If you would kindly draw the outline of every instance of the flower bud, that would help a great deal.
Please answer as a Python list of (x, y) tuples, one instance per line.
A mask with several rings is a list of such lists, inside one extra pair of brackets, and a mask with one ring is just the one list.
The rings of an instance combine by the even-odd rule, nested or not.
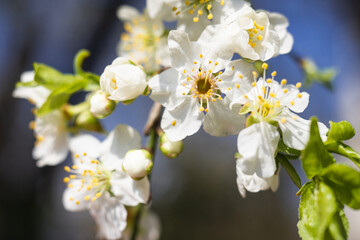
[(91, 112), (89, 111), (83, 111), (85, 112), (81, 112), (76, 118), (75, 123), (76, 126), (86, 130), (91, 131), (102, 132), (103, 130), (103, 129), (97, 118), (93, 116)]
[(183, 151), (184, 145), (182, 141), (176, 141), (174, 142), (169, 140), (167, 136), (163, 133), (160, 138), (160, 149), (161, 151), (166, 157), (171, 158), (175, 158)]
[(153, 167), (152, 158), (151, 154), (146, 150), (144, 149), (141, 149), (137, 150), (131, 150), (126, 153), (124, 161), (122, 166), (124, 170), (129, 176), (135, 180), (139, 180), (151, 173), (152, 167)]
[(114, 110), (116, 106), (116, 105), (115, 101), (108, 99), (108, 98), (104, 92), (100, 91), (99, 91), (91, 97), (90, 104), (90, 111), (95, 117), (100, 118), (104, 118), (110, 115)]
[(141, 66), (139, 66), (133, 63), (127, 58), (119, 57), (114, 60), (111, 65), (107, 66), (102, 74), (100, 78), (100, 86), (102, 91), (109, 95), (109, 99), (125, 102), (124, 101), (135, 99), (143, 93), (147, 86), (146, 74), (145, 73)]

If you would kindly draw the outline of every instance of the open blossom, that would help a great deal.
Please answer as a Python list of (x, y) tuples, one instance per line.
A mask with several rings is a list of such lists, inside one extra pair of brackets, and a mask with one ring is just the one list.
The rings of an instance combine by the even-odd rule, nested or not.
[[(292, 112), (300, 113), (304, 111), (308, 104), (309, 100), (309, 94), (305, 92), (300, 92), (301, 83), (297, 83), (296, 86), (290, 84), (284, 79), (279, 83), (273, 79), (276, 75), (275, 71), (271, 74), (273, 78), (265, 80), (267, 64), (263, 63), (264, 76), (257, 81), (256, 80), (257, 75), (254, 71), (254, 81), (251, 86), (246, 85), (242, 88), (238, 89), (234, 88), (233, 91), (241, 91), (241, 93), (234, 102), (243, 104), (243, 108), (239, 112), (243, 114), (248, 113), (250, 114), (248, 121), (251, 125), (239, 132), (237, 145), (240, 156), (238, 160), (237, 167), (241, 170), (243, 174), (250, 175), (256, 173), (258, 177), (265, 178), (273, 177), (276, 169), (275, 156), (278, 143), (280, 137), (277, 125), (281, 130), (284, 143), (289, 147), (300, 150), (304, 149), (309, 139), (310, 125), (310, 121), (301, 118)], [(328, 129), (324, 124), (318, 123), (321, 137), (325, 140)]]
[(191, 40), (196, 40), (204, 29), (207, 26), (211, 24), (217, 24), (223, 21), (225, 17), (230, 15), (242, 7), (246, 3), (242, 0), (173, 0), (147, 0), (147, 6), (150, 16), (153, 17), (159, 16), (165, 20), (177, 20), (177, 29), (182, 30), (188, 33)]
[(95, 137), (88, 135), (80, 135), (72, 139), (70, 143), (70, 148), (74, 158), (74, 164), (72, 167), (66, 166), (64, 171), (69, 172), (69, 176), (64, 178), (64, 182), (68, 184), (63, 196), (63, 203), (65, 208), (70, 211), (80, 211), (88, 209), (99, 227), (100, 231), (100, 237), (104, 237), (108, 239), (117, 239), (121, 237), (122, 233), (126, 226), (127, 212), (124, 205), (131, 206), (135, 206), (141, 203), (147, 203), (150, 195), (150, 185), (147, 177), (135, 182), (122, 168), (123, 161), (126, 153), (132, 149), (137, 149), (141, 147), (141, 139), (139, 133), (131, 127), (124, 125), (118, 125), (101, 144)]
[(232, 134), (237, 134), (244, 125), (244, 117), (238, 114), (238, 108), (229, 109), (231, 100), (223, 94), (231, 89), (232, 79), (235, 72), (238, 72), (234, 65), (243, 67), (246, 72), (251, 75), (251, 65), (244, 62), (230, 62), (231, 56), (224, 54), (222, 56), (214, 55), (213, 49), (206, 48), (206, 45), (201, 45), (196, 42), (191, 42), (185, 32), (177, 30), (169, 33), (169, 45), (172, 64), (173, 68), (167, 70), (149, 80), (149, 87), (152, 89), (151, 98), (160, 103), (166, 108), (163, 115), (161, 123), (161, 127), (171, 141), (178, 141), (197, 132), (203, 123), (205, 131), (214, 136), (224, 136)]
[(272, 13), (261, 10), (256, 11), (246, 4), (245, 6), (235, 13), (227, 17), (222, 24), (207, 27), (201, 35), (208, 35), (207, 38), (211, 37), (212, 41), (207, 43), (213, 45), (217, 44), (218, 40), (223, 39), (223, 45), (219, 46), (222, 51), (232, 51), (233, 53), (237, 53), (244, 58), (247, 58), (253, 60), (260, 60), (265, 61), (280, 54), (285, 54), (291, 51), (294, 41), (292, 35), (287, 30), (289, 23), (285, 16), (278, 13)]
[(144, 68), (146, 72), (154, 72), (159, 70), (162, 66), (167, 68), (170, 64), (170, 59), (167, 42), (167, 37), (164, 26), (161, 20), (157, 18), (150, 18), (146, 11), (141, 15), (138, 10), (130, 6), (123, 6), (118, 9), (118, 14), (119, 19), (125, 22), (124, 28), (126, 32), (121, 35), (121, 40), (118, 46), (118, 56), (129, 58), (137, 64), (141, 64)]
[(143, 93), (147, 86), (146, 75), (141, 67), (132, 63), (128, 58), (118, 57), (113, 61), (111, 65), (107, 66), (104, 71), (100, 77), (100, 85), (102, 92), (106, 94), (109, 99), (117, 101), (125, 101), (132, 100), (136, 98)]
[[(66, 127), (66, 121), (63, 113), (59, 110), (55, 110), (43, 116), (36, 116), (35, 121), (30, 122), (29, 126), (34, 132), (36, 139), (35, 145), (33, 151), (33, 158), (37, 160), (37, 166), (40, 167), (47, 165), (56, 165), (65, 160), (68, 152), (68, 146), (69, 136)], [(20, 87), (15, 89), (13, 93), (14, 97), (27, 99), (38, 108), (45, 102), (50, 93), (48, 89), (42, 86), (37, 86), (35, 87)], [(34, 80), (34, 74), (33, 70), (28, 72), (24, 72), (21, 77), (21, 82), (29, 82)]]

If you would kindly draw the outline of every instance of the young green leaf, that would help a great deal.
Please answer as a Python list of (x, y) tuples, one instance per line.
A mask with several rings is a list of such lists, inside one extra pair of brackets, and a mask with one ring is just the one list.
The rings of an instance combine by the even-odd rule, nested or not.
[(315, 176), (320, 173), (321, 170), (334, 162), (333, 157), (329, 154), (324, 145), (320, 136), (319, 132), (317, 119), (313, 117), (311, 120), (310, 134), (310, 138), (308, 143), (303, 151), (300, 157), (304, 171), (308, 179), (312, 179)]
[(330, 121), (330, 129), (328, 133), (328, 137), (325, 143), (326, 144), (332, 143), (335, 142), (342, 141), (350, 139), (355, 136), (355, 131), (351, 124), (350, 123), (346, 121), (342, 121), (337, 123)]
[(74, 92), (78, 91), (84, 88), (86, 82), (84, 78), (78, 77), (74, 77), (74, 81), (71, 82), (60, 86), (51, 92), (44, 104), (41, 106), (37, 112), (37, 115), (41, 116), (51, 112), (52, 111), (59, 108), (68, 101), (71, 96)]
[(301, 184), (301, 180), (295, 169), (284, 155), (278, 153), (276, 157), (276, 159), (283, 167), (287, 172), (289, 175), (291, 179), (298, 188), (300, 189), (302, 185)]
[(53, 68), (44, 64), (38, 63), (34, 63), (33, 65), (35, 74), (34, 79), (38, 84), (43, 86), (51, 90), (52, 90), (58, 87), (59, 85), (64, 84), (65, 81), (69, 81), (72, 79), (64, 79), (64, 74)]
[(291, 159), (295, 159), (299, 158), (299, 157), (301, 153), (301, 151), (291, 148), (286, 145), (285, 144), (283, 141), (284, 140), (280, 140), (278, 144), (278, 148), (277, 148), (281, 153), (285, 153), (282, 155), (289, 155), (285, 157), (291, 157)]
[(327, 144), (326, 147), (329, 152), (336, 153), (338, 154), (346, 157), (352, 161), (360, 168), (360, 154), (353, 149), (349, 146), (341, 142), (333, 142), (335, 143)]
[(356, 209), (360, 209), (360, 172), (357, 171), (345, 165), (337, 164), (333, 164), (328, 167), (321, 172), (320, 178), (330, 187), (331, 187), (339, 199), (342, 203), (347, 205), (352, 208)]
[(347, 221), (342, 210), (343, 206), (339, 204), (333, 191), (325, 183), (318, 181), (313, 181), (312, 184), (308, 184), (301, 197), (299, 209), (299, 220), (298, 224), (299, 234), (303, 240), (330, 240), (347, 239)]

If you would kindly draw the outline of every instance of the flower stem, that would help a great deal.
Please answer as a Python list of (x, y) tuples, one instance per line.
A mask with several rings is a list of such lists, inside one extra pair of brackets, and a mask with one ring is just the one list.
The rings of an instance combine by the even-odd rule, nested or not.
[[(158, 103), (154, 103), (154, 104), (149, 114), (148, 120), (144, 129), (144, 134), (149, 136), (147, 146), (147, 150), (151, 153), (153, 162), (155, 161), (155, 154), (158, 141), (159, 137), (158, 131), (157, 131), (160, 125), (160, 119), (162, 111), (162, 106)], [(135, 217), (132, 232), (131, 240), (136, 240), (137, 235), (139, 231), (139, 226), (141, 215), (143, 211), (145, 205), (141, 204), (138, 209)], [(151, 175), (148, 175), (149, 179), (151, 178)]]

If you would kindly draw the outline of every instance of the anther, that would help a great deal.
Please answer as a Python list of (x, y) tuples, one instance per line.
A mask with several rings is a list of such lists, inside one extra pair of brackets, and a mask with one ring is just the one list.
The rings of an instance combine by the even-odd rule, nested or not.
[(287, 84), (287, 80), (286, 79), (282, 79), (281, 81), (281, 85), (283, 85)]
[(72, 168), (72, 169), (77, 170), (78, 169), (77, 165), (73, 165)]
[(199, 20), (199, 18), (198, 17), (194, 17), (193, 20), (193, 22), (197, 23)]
[(64, 169), (66, 172), (70, 172), (71, 170), (69, 166), (65, 166)]
[(271, 74), (271, 76), (275, 77), (277, 74), (276, 70), (275, 72), (274, 70)]
[(174, 126), (176, 125), (176, 121), (175, 119), (172, 123), (173, 127)]
[(302, 84), (303, 83), (300, 82), (296, 83), (296, 88), (301, 88)]
[(67, 183), (71, 180), (67, 177), (65, 177), (63, 180), (64, 183)]
[(286, 123), (286, 119), (285, 118), (281, 118), (281, 120), (280, 120), (282, 124), (285, 124)]
[(263, 69), (267, 70), (268, 68), (268, 64), (267, 63), (263, 63), (262, 66)]

